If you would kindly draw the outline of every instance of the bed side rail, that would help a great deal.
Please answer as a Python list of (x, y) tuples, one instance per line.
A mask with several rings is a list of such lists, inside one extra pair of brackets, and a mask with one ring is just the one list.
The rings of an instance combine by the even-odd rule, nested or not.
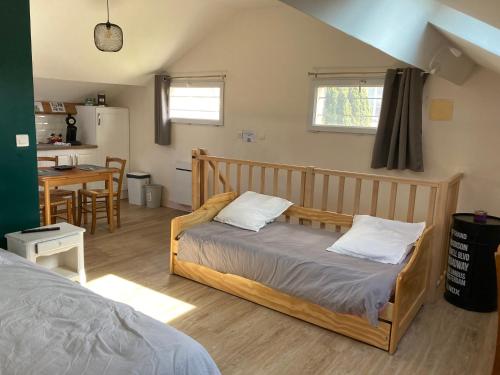
[(431, 266), (430, 264), (432, 252), (431, 244), (434, 231), (434, 224), (425, 229), (423, 233), (417, 242), (412, 256), (410, 260), (399, 274), (396, 283), (396, 288), (393, 312), (391, 339), (389, 352), (394, 353), (398, 343), (425, 300), (428, 284), (428, 280)]
[(319, 222), (323, 224), (330, 225), (335, 225), (341, 227), (351, 227), (353, 222), (353, 217), (352, 215), (337, 213), (332, 211), (322, 210), (293, 205), (286, 210), (283, 214), (287, 217), (293, 217), (297, 218), (301, 220), (306, 220), (312, 222)]
[(171, 222), (170, 260), (170, 273), (174, 274), (174, 258), (177, 253), (177, 246), (179, 238), (183, 231), (195, 225), (211, 221), (218, 213), (221, 210), (232, 201), (236, 198), (237, 194), (234, 192), (227, 192), (212, 197), (204, 204), (199, 208), (191, 213), (186, 215), (175, 217)]

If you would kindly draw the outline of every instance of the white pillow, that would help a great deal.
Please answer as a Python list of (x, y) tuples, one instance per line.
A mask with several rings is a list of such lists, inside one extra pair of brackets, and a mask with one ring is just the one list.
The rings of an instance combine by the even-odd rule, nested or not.
[(241, 195), (220, 211), (214, 220), (241, 228), (258, 232), (263, 227), (274, 220), (290, 207), (293, 203), (281, 198), (256, 193), (251, 191), (247, 191)]
[(353, 221), (353, 226), (331, 246), (326, 250), (342, 254), (371, 260), (383, 263), (398, 264), (403, 261), (425, 229), (425, 222), (417, 223), (409, 223), (384, 219), (367, 215), (355, 215)]

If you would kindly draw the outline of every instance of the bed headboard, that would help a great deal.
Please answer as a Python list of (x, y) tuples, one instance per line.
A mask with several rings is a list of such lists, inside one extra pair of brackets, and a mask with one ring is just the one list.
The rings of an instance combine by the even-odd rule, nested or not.
[(301, 206), (350, 214), (366, 214), (409, 222), (422, 221), (435, 226), (433, 244), (432, 265), (429, 290), (434, 290), (443, 282), (447, 263), (447, 244), (452, 214), (456, 211), (460, 182), (462, 178), (461, 173), (440, 181), (342, 171), (305, 166), (282, 164), (225, 158), (208, 155), (208, 151), (204, 149), (192, 149), (192, 210), (199, 208), (210, 196), (223, 192), (233, 191), (239, 194), (248, 190), (283, 197)]

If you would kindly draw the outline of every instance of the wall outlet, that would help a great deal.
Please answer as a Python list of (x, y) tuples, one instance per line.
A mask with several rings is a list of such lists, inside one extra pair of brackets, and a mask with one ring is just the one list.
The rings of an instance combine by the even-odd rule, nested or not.
[(29, 147), (29, 135), (27, 134), (17, 134), (16, 137), (16, 146), (19, 147)]
[(250, 130), (243, 130), (242, 133), (241, 132), (243, 142), (250, 143), (256, 142), (256, 134), (254, 131)]

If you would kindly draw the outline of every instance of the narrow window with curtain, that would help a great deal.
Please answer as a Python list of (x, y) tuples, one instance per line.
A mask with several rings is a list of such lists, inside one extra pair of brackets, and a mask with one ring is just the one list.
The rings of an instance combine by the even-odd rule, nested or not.
[(420, 172), (424, 170), (422, 146), (422, 106), (423, 88), (427, 75), (421, 70), (417, 68), (406, 68), (402, 69), (389, 69), (386, 74), (379, 123), (374, 144), (371, 168), (404, 169)]

